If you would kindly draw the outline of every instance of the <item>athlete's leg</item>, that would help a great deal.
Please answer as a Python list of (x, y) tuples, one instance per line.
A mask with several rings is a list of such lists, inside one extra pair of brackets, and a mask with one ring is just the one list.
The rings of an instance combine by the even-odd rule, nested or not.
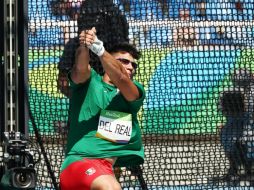
[(111, 175), (103, 175), (99, 176), (95, 179), (93, 181), (91, 185), (91, 190), (120, 190), (121, 188), (121, 187), (115, 176), (116, 175), (112, 175), (113, 171), (113, 169), (112, 165), (109, 161), (102, 159), (96, 159), (98, 160), (94, 160), (94, 162), (98, 167), (103, 168), (103, 169), (102, 173), (109, 174)]
[[(60, 179), (60, 184), (61, 190), (88, 190), (92, 189), (91, 186), (93, 182), (96, 179), (102, 176), (106, 176), (101, 179), (103, 179), (104, 186), (107, 187), (109, 183), (108, 182), (112, 183), (112, 187), (116, 186), (115, 185), (115, 181), (117, 182), (114, 176), (113, 171), (112, 164), (109, 162), (103, 159), (82, 159), (84, 160), (77, 161), (71, 164), (65, 169), (61, 172)], [(99, 185), (94, 186), (99, 189), (98, 187), (101, 187), (100, 183), (94, 183)], [(108, 181), (104, 181), (104, 178), (108, 180)], [(98, 180), (99, 182), (102, 180)]]

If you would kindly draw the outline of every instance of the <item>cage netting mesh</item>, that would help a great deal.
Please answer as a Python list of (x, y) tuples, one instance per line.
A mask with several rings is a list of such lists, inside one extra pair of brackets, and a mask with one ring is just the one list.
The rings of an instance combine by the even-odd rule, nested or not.
[[(145, 150), (145, 163), (140, 168), (115, 168), (115, 173), (123, 189), (141, 189), (145, 186), (149, 189), (229, 189), (233, 188), (248, 189), (254, 186), (251, 168), (254, 157), (254, 145), (251, 139), (254, 131), (253, 121), (254, 89), (252, 73), (254, 69), (254, 40), (253, 13), (254, 5), (253, 0), (100, 0), (28, 0), (29, 78), (29, 102), (36, 128), (41, 136), (40, 140), (44, 149), (34, 149), (36, 159), (40, 158), (40, 162), (36, 166), (38, 177), (37, 189), (54, 189), (59, 183), (59, 174), (64, 155), (66, 136), (68, 132), (69, 93), (64, 78), (73, 66), (75, 50), (78, 46), (78, 35), (80, 31), (96, 26), (98, 38), (103, 41), (106, 49), (110, 48), (115, 42), (124, 41), (132, 43), (142, 52), (142, 56), (138, 63), (138, 69), (135, 79), (144, 85), (146, 92), (146, 98), (143, 106), (139, 113), (139, 117)], [(100, 73), (104, 73), (97, 57), (91, 54), (91, 66)], [(35, 143), (39, 143), (30, 119), (29, 124), (29, 135)], [(237, 167), (237, 175), (231, 178), (226, 174), (233, 167)]]

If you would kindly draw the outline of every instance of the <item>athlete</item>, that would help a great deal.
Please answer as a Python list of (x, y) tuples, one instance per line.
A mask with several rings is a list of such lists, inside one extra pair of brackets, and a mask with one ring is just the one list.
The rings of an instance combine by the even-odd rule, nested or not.
[[(69, 190), (73, 189), (78, 190), (105, 190), (117, 190), (122, 188), (113, 174), (113, 166), (125, 166), (138, 165), (144, 163), (144, 149), (142, 143), (140, 130), (137, 118), (137, 113), (142, 105), (145, 97), (145, 92), (143, 86), (133, 79), (137, 66), (136, 62), (141, 56), (140, 52), (132, 45), (125, 43), (119, 43), (107, 51), (103, 46), (103, 42), (98, 39), (96, 35), (96, 29), (94, 28), (82, 31), (79, 36), (80, 45), (76, 51), (75, 58), (75, 63), (69, 76), (71, 89), (70, 112), (70, 129), (68, 134), (67, 143), (66, 157), (61, 169), (60, 180), (60, 184), (61, 190)], [(98, 56), (105, 72), (103, 76), (99, 75), (96, 71), (92, 69), (89, 63), (90, 57), (89, 50)]]

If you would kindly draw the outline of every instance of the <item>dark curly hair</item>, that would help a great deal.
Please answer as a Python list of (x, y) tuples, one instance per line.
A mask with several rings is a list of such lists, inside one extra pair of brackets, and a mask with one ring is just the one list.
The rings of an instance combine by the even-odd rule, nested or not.
[(131, 56), (132, 54), (132, 57), (138, 60), (141, 56), (141, 52), (139, 52), (135, 46), (125, 42), (121, 42), (117, 44), (116, 44), (109, 49), (108, 52), (111, 53), (124, 52), (128, 52)]

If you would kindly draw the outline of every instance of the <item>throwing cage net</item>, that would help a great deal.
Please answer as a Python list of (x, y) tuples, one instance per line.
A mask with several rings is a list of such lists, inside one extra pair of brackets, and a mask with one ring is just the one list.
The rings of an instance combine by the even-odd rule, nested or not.
[[(119, 41), (128, 41), (136, 45), (142, 53), (142, 57), (138, 63), (138, 70), (135, 78), (145, 86), (147, 96), (139, 115), (145, 149), (145, 162), (142, 166), (130, 168), (115, 168), (115, 172), (123, 189), (229, 189), (233, 187), (243, 189), (253, 188), (252, 172), (251, 168), (254, 157), (252, 136), (253, 128), (253, 100), (254, 86), (252, 72), (254, 72), (254, 40), (253, 13), (254, 5), (252, 0), (145, 0), (84, 0), (28, 0), (29, 30), (28, 34), (29, 40), (29, 102), (32, 116), (29, 122), (29, 135), (33, 141), (39, 145), (39, 149), (34, 149), (36, 159), (41, 161), (36, 164), (38, 182), (37, 189), (56, 189), (59, 182), (59, 170), (64, 158), (64, 152), (68, 127), (68, 111), (69, 107), (68, 88), (65, 79), (66, 75), (73, 65), (75, 49), (78, 44), (77, 36), (80, 31), (95, 26), (99, 37), (104, 43), (107, 48)], [(94, 55), (91, 64), (98, 72), (102, 72), (102, 68)], [(35, 138), (38, 133), (40, 138)]]

